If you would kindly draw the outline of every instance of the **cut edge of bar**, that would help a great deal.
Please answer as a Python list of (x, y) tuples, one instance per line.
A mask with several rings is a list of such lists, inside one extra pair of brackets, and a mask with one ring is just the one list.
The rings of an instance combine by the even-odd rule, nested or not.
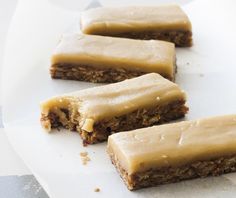
[(126, 38), (144, 40), (161, 40), (170, 42), (175, 43), (176, 46), (179, 47), (190, 47), (193, 45), (192, 32), (191, 30), (157, 30), (153, 31), (137, 31), (120, 33), (116, 34), (112, 34), (106, 33), (107, 34), (93, 32), (88, 34), (95, 35), (108, 36), (115, 37)]
[(236, 172), (236, 154), (232, 155), (224, 156), (212, 159), (200, 161), (196, 161), (184, 166), (178, 167), (167, 167), (159, 169), (152, 169), (142, 172), (133, 173), (129, 175), (127, 171), (122, 167), (119, 161), (116, 156), (108, 144), (107, 152), (110, 157), (112, 163), (115, 167), (117, 171), (129, 190), (134, 191), (132, 190), (137, 190), (143, 188), (152, 187), (160, 185), (174, 183), (186, 180), (197, 178), (204, 178), (210, 176), (219, 176), (227, 173)]
[(93, 126), (93, 131), (89, 132), (83, 129), (83, 121), (79, 114), (77, 110), (73, 109), (73, 104), (71, 109), (69, 106), (68, 109), (63, 108), (61, 109), (55, 108), (58, 110), (55, 112), (51, 111), (46, 115), (42, 113), (41, 116), (41, 123), (43, 127), (49, 131), (54, 128), (58, 129), (62, 127), (70, 130), (79, 132), (80, 135), (83, 140), (84, 145), (88, 144), (92, 144), (100, 142), (107, 140), (108, 136), (113, 133), (135, 129), (154, 125), (163, 123), (183, 117), (188, 111), (188, 107), (185, 106), (185, 100), (176, 100), (166, 104), (160, 105), (147, 109), (145, 108), (137, 110), (126, 115), (115, 117), (109, 119), (96, 122)]
[[(138, 71), (136, 70), (129, 70), (122, 68), (117, 68), (113, 69), (108, 67), (109, 68), (97, 68), (93, 66), (89, 66), (77, 64), (65, 63), (56, 63), (58, 64), (53, 64), (50, 68), (50, 70), (51, 78), (58, 79), (71, 80), (84, 81), (96, 83), (113, 83), (118, 82), (136, 77), (149, 73), (149, 72)], [(165, 78), (169, 80), (174, 82), (175, 78), (175, 74), (177, 70), (176, 61), (176, 57), (174, 61), (173, 72), (172, 77), (165, 75), (163, 75), (159, 73), (161, 75)]]

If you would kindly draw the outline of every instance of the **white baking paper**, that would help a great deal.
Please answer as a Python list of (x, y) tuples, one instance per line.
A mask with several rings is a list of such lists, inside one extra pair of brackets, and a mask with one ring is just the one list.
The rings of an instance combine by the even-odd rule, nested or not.
[[(52, 80), (49, 75), (50, 55), (63, 32), (78, 31), (79, 23), (79, 13), (71, 9), (67, 9), (50, 1), (44, 0), (20, 0), (10, 28), (7, 42), (3, 72), (3, 117), (6, 133), (14, 149), (24, 161), (51, 197), (58, 198), (99, 197), (111, 197), (115, 198), (124, 197), (136, 197), (143, 198), (156, 197), (160, 198), (169, 197), (235, 197), (236, 189), (236, 174), (229, 174), (225, 176), (199, 179), (140, 190), (133, 192), (128, 191), (106, 154), (106, 143), (83, 147), (79, 135), (65, 130), (49, 134), (41, 128), (39, 120), (40, 116), (39, 105), (40, 101), (55, 95), (99, 85), (90, 83), (58, 80)], [(180, 1), (186, 5), (182, 6), (192, 20), (193, 28), (194, 47), (188, 48), (177, 48), (178, 67), (177, 82), (187, 93), (190, 110), (186, 119), (194, 119), (214, 115), (221, 115), (236, 112), (236, 93), (235, 89), (236, 83), (235, 46), (236, 25), (234, 21), (236, 17), (235, 6), (235, 1), (205, 0), (196, 1)], [(86, 166), (82, 165), (79, 152), (88, 151), (91, 160)], [(101, 4), (110, 5), (118, 5), (118, 1), (107, 1), (103, 0)], [(100, 188), (101, 192), (94, 192), (94, 188)], [(126, 2), (121, 0), (122, 5)]]

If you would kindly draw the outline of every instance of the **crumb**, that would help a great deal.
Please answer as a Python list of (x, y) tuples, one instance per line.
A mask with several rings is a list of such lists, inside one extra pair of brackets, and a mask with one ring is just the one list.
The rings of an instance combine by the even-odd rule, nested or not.
[(96, 188), (95, 187), (94, 192), (100, 192), (100, 188)]
[(204, 77), (204, 74), (201, 74), (198, 76), (203, 77)]
[(88, 152), (81, 152), (80, 155), (82, 162), (83, 165), (87, 165), (88, 162), (92, 160), (88, 157)]
[(87, 165), (88, 161), (92, 161), (91, 160), (89, 157), (84, 158), (82, 159), (82, 163), (83, 165)]
[(80, 155), (82, 157), (86, 157), (88, 154), (88, 152), (81, 152)]
[(190, 65), (190, 63), (188, 62), (185, 64)]

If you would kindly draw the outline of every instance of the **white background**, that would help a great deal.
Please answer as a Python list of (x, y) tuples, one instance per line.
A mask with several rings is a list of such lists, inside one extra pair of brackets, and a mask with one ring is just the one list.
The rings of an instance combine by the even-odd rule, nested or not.
[[(1, 128), (0, 131), (0, 154), (1, 158), (0, 169), (0, 176), (15, 175), (19, 175), (30, 174), (30, 172), (28, 169), (19, 157), (14, 151), (9, 143), (5, 134)], [(6, 40), (9, 24), (10, 26), (11, 19), (15, 9), (17, 2), (16, 0), (0, 0), (0, 53), (0, 70), (2, 65), (4, 53), (4, 48)], [(2, 98), (1, 95), (1, 90), (0, 92), (0, 107), (1, 105)], [(1, 76), (0, 74), (0, 78), (1, 80)]]

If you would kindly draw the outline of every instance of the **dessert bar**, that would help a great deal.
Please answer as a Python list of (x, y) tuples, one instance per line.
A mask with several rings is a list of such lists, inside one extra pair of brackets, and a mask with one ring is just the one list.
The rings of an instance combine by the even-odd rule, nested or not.
[(236, 171), (236, 115), (229, 115), (225, 116), (214, 117), (192, 121), (185, 121), (176, 123), (150, 127), (127, 132), (123, 132), (111, 135), (108, 140), (108, 152), (114, 165), (115, 165), (126, 185), (131, 190), (163, 184), (200, 177), (215, 176)]
[(52, 56), (50, 72), (51, 72), (51, 78), (85, 81), (100, 83), (109, 83), (116, 82), (135, 77), (148, 73), (155, 72), (170, 80), (174, 81), (175, 73), (175, 48), (173, 43), (162, 41), (150, 41), (136, 40), (121, 38), (108, 37), (89, 35), (71, 34), (63, 36)]
[(141, 7), (104, 7), (91, 9), (83, 12), (81, 16), (81, 29), (83, 33), (88, 34), (100, 35), (107, 36), (122, 37), (136, 39), (143, 39), (147, 40), (154, 39), (169, 41), (174, 43), (178, 46), (182, 47), (191, 46), (192, 44), (192, 30), (191, 23), (189, 19), (182, 9), (177, 5), (161, 5), (163, 6)]
[(63, 127), (73, 131), (78, 131), (80, 134), (85, 144), (90, 144), (107, 140), (109, 135), (116, 132), (135, 129), (159, 124), (182, 117), (187, 113), (188, 109), (185, 105), (186, 96), (184, 92), (174, 83), (164, 78), (158, 74), (150, 73), (139, 77), (112, 84), (87, 89), (65, 95), (54, 97), (46, 101), (41, 103), (41, 122), (43, 127), (49, 131), (53, 128), (58, 128)]

